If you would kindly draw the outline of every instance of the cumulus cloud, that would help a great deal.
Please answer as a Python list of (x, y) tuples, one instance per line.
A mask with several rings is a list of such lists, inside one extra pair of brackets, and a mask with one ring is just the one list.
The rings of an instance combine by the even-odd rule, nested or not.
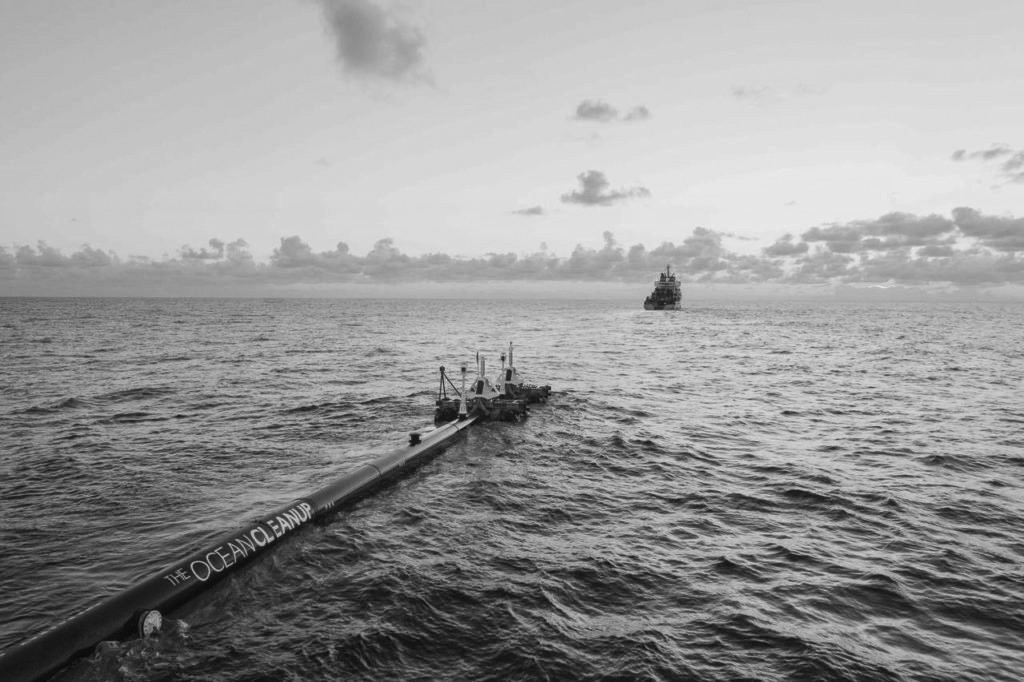
[[(294, 270), (321, 273), (335, 273), (345, 279), (361, 272), (362, 266), (358, 259), (350, 254), (348, 245), (344, 242), (338, 242), (335, 249), (317, 253), (297, 235), (280, 239), (280, 246), (274, 250), (270, 258), (270, 263), (275, 269)], [(313, 278), (320, 282), (322, 277)]]
[(19, 265), (24, 265), (48, 267), (58, 267), (67, 263), (68, 259), (61, 254), (59, 250), (49, 246), (44, 242), (38, 242), (37, 249), (27, 246), (22, 246), (17, 249), (14, 254), (15, 262)]
[(657, 263), (674, 264), (684, 277), (696, 281), (742, 283), (765, 281), (782, 276), (783, 272), (777, 263), (752, 256), (737, 255), (725, 248), (722, 241), (726, 234), (701, 227), (697, 227), (677, 246), (671, 242), (664, 242), (649, 253), (649, 265)]
[(764, 249), (764, 254), (770, 257), (793, 256), (804, 254), (808, 251), (808, 245), (806, 241), (794, 242), (793, 234), (786, 234), (770, 246)]
[(850, 253), (944, 244), (956, 236), (954, 232), (956, 225), (952, 220), (938, 215), (919, 216), (903, 213), (891, 213), (874, 220), (857, 221), (841, 225), (815, 226), (800, 235), (805, 243), (823, 242), (833, 253)]
[(252, 267), (255, 263), (254, 258), (248, 250), (248, 243), (242, 238), (226, 244), (227, 251), (226, 256), (227, 262), (236, 266), (247, 266)]
[[(1024, 218), (990, 215), (970, 207), (958, 207), (950, 216), (891, 213), (873, 219), (810, 227), (798, 236), (786, 233), (758, 255), (736, 254), (724, 245), (730, 235), (700, 226), (651, 248), (643, 244), (621, 245), (610, 231), (603, 232), (601, 246), (578, 245), (566, 256), (555, 255), (542, 246), (536, 253), (490, 253), (469, 259), (438, 252), (415, 256), (404, 253), (390, 237), (378, 240), (366, 255), (354, 255), (343, 240), (324, 252), (313, 248), (299, 236), (284, 237), (266, 262), (256, 262), (245, 241), (212, 239), (202, 250), (184, 246), (176, 256), (159, 260), (140, 258), (119, 259), (115, 253), (85, 246), (68, 255), (43, 242), (0, 249), (0, 292), (75, 294), (98, 290), (119, 295), (164, 294), (174, 286), (178, 292), (200, 291), (204, 295), (260, 295), (311, 286), (429, 282), (440, 283), (562, 281), (646, 283), (669, 263), (684, 282), (737, 283), (802, 283), (861, 286), (883, 282), (901, 285), (947, 283), (957, 286), (1024, 284)], [(598, 196), (608, 192), (606, 184), (599, 186)]]
[[(699, 227), (678, 244), (668, 241), (649, 251), (640, 243), (627, 248), (617, 243), (612, 232), (604, 232), (601, 248), (578, 245), (566, 258), (555, 255), (542, 246), (538, 253), (491, 253), (467, 259), (437, 252), (414, 257), (405, 253), (389, 238), (379, 239), (365, 256), (353, 255), (343, 241), (333, 249), (319, 252), (298, 236), (283, 237), (266, 263), (254, 263), (241, 240), (224, 245), (224, 255), (218, 259), (176, 257), (157, 261), (134, 259), (122, 262), (111, 254), (106, 268), (97, 268), (108, 281), (166, 283), (174, 280), (231, 286), (239, 283), (287, 286), (299, 284), (352, 283), (515, 281), (564, 281), (645, 282), (669, 262), (691, 281), (750, 281), (782, 274), (774, 264), (730, 253), (722, 244), (722, 234)], [(0, 248), (0, 279), (45, 282), (68, 277), (88, 278), (86, 265), (99, 251), (87, 247), (69, 257), (42, 242), (35, 247), (18, 247), (13, 254)], [(186, 247), (181, 253), (202, 253)]]
[(46, 268), (89, 268), (109, 266), (117, 263), (117, 256), (112, 252), (99, 250), (86, 245), (76, 252), (69, 256), (65, 256), (60, 250), (50, 246), (41, 240), (35, 248), (28, 246), (21, 246), (16, 248), (13, 254), (9, 254), (5, 249), (0, 249), (0, 263), (9, 268), (23, 267)]
[(584, 100), (578, 105), (574, 116), (576, 120), (606, 123), (618, 121), (627, 122), (641, 121), (651, 118), (651, 112), (646, 106), (640, 105), (634, 106), (627, 112), (621, 115), (617, 108), (601, 100)]
[(789, 281), (798, 282), (822, 283), (833, 279), (846, 280), (851, 273), (850, 268), (855, 259), (847, 254), (824, 250), (818, 250), (803, 257), (797, 261), (798, 265), (797, 270), (789, 276)]
[(980, 245), (998, 252), (1011, 253), (1019, 251), (1024, 252), (1024, 218), (1013, 218), (998, 216), (987, 216), (972, 208), (966, 207), (959, 207), (953, 210), (953, 219), (961, 232), (966, 236), (977, 239)]
[(647, 188), (639, 187), (615, 190), (609, 190), (610, 184), (602, 172), (594, 170), (589, 170), (577, 176), (582, 189), (572, 191), (561, 196), (561, 201), (565, 203), (575, 203), (588, 206), (609, 206), (617, 202), (632, 198), (650, 197), (650, 192)]
[(903, 283), (946, 282), (961, 285), (1017, 283), (1024, 281), (1024, 219), (987, 215), (971, 208), (961, 207), (953, 210), (951, 218), (934, 214), (922, 216), (903, 213), (890, 213), (876, 219), (811, 227), (802, 234), (798, 242), (790, 234), (763, 250), (763, 257), (778, 259), (787, 273), (783, 280), (794, 282), (878, 282), (892, 280)]
[(639, 121), (651, 118), (651, 112), (646, 106), (635, 106), (623, 116), (623, 121)]
[(615, 120), (618, 116), (618, 110), (605, 102), (598, 100), (585, 100), (577, 106), (575, 117), (579, 120), (606, 122)]
[(282, 239), (280, 246), (275, 249), (271, 257), (271, 262), (278, 267), (287, 268), (298, 267), (314, 264), (317, 260), (312, 251), (311, 247), (298, 236), (293, 236)]
[(209, 240), (210, 251), (204, 248), (196, 250), (184, 245), (179, 251), (182, 258), (188, 260), (217, 260), (223, 258), (225, 243), (220, 240), (215, 238)]
[(99, 268), (113, 265), (116, 261), (116, 255), (109, 251), (104, 251), (85, 245), (81, 249), (70, 256), (70, 260), (73, 265), (83, 267)]
[(1024, 183), (1024, 149), (1016, 150), (1006, 144), (994, 144), (986, 149), (971, 151), (960, 149), (953, 152), (951, 159), (956, 162), (970, 161), (974, 160), (986, 163), (994, 163), (997, 173), (1006, 180), (1016, 183)]
[(1014, 153), (1010, 158), (1003, 162), (1001, 169), (1013, 182), (1024, 182), (1024, 149)]
[(393, 80), (402, 80), (424, 76), (423, 48), (427, 42), (419, 30), (393, 12), (368, 0), (319, 0), (327, 28), (334, 39), (338, 62), (348, 72), (357, 76)]

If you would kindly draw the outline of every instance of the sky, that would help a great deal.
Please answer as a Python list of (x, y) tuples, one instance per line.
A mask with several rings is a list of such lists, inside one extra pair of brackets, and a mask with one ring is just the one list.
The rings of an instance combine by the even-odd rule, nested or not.
[(669, 262), (686, 282), (776, 289), (787, 285), (1020, 289), (1024, 284), (1024, 70), (1020, 38), (1024, 4), (1017, 0), (812, 2), (805, 0), (504, 1), (466, 0), (110, 0), (86, 2), (0, 0), (0, 295), (146, 292), (242, 295), (247, 291), (344, 292), (358, 286), (425, 282), (427, 291), (464, 288), (466, 282), (505, 282), (509, 288), (543, 281), (648, 284)]

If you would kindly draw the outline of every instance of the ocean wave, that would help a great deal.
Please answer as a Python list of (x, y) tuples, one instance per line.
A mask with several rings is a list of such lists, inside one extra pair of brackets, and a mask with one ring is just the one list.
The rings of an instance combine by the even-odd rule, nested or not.
[[(1008, 388), (1024, 381), (1018, 317), (984, 304), (956, 307), (701, 304), (669, 317), (603, 304), (509, 303), (501, 340), (487, 338), (476, 322), (495, 313), (488, 302), (424, 303), (393, 301), (133, 301), (90, 301), (87, 338), (59, 322), (80, 305), (44, 300), (5, 313), (4, 323), (33, 333), (5, 339), (6, 383), (0, 416), (0, 544), (5, 547), (0, 583), (9, 605), (0, 616), (0, 647), (44, 628), (167, 564), (170, 559), (405, 442), (407, 432), (431, 421), (438, 364), (472, 363), (464, 349), (489, 348), (489, 367), (511, 336), (521, 370), (556, 393), (522, 423), (476, 425), (440, 456), (369, 497), (312, 526), (168, 618), (168, 630), (157, 640), (106, 646), (67, 672), (68, 679), (667, 679), (1015, 679), (1024, 663), (1020, 648), (1024, 515), (1020, 413)], [(146, 339), (126, 343), (125, 328), (145, 327)]]

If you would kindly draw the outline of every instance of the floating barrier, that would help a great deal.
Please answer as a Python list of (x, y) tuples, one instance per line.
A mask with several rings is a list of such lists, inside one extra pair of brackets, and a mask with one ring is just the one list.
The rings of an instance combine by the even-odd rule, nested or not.
[[(440, 366), (440, 378), (435, 411), (435, 423), (441, 423), (468, 414), (484, 419), (519, 422), (528, 416), (530, 404), (547, 402), (552, 387), (527, 384), (513, 364), (513, 346), (510, 341), (508, 353), (501, 353), (502, 367), (494, 384), (486, 375), (485, 360), (478, 353), (476, 358), (477, 376), (466, 391), (467, 366), (461, 366), (462, 388), (457, 388), (448, 375), (444, 366)], [(453, 397), (448, 396), (448, 386), (453, 390)]]
[(414, 468), (450, 445), (479, 418), (471, 415), (431, 429), (411, 433), (409, 445), (365, 464), (307, 496), (295, 500), (174, 563), (138, 584), (31, 638), (17, 644), (0, 654), (0, 680), (7, 682), (44, 679), (54, 674), (73, 660), (89, 654), (99, 642), (138, 635), (144, 638), (159, 631), (163, 613), (171, 611), (270, 549), (305, 525), (359, 499)]

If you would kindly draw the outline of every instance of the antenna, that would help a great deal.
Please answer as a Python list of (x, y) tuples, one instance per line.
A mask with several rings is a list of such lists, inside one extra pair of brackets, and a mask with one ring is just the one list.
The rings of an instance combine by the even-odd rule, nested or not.
[(466, 381), (467, 367), (463, 364), (460, 369), (462, 378), (461, 385), (461, 393), (458, 414), (458, 419), (462, 420), (466, 418), (468, 414), (465, 385)]

